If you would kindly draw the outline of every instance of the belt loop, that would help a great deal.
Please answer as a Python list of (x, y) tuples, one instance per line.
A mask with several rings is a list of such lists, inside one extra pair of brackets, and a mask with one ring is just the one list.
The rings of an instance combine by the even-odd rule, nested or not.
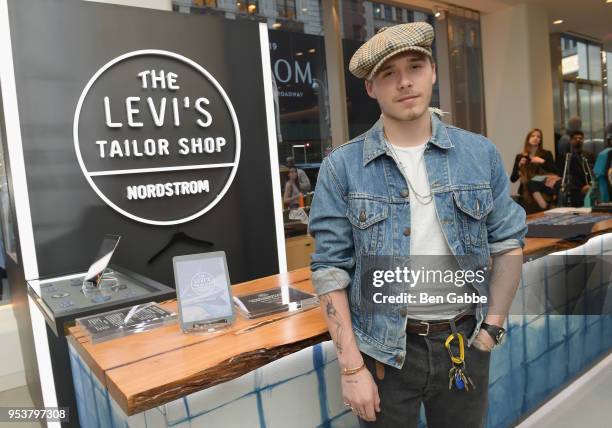
[(449, 323), (451, 328), (451, 332), (456, 336), (458, 336), (458, 331), (456, 325), (454, 317), (449, 320)]

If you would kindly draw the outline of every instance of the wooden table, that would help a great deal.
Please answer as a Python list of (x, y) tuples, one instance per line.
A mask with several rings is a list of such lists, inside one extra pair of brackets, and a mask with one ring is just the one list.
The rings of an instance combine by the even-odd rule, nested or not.
[[(612, 215), (601, 213), (593, 213), (590, 215), (597, 215), (602, 217), (602, 221), (594, 224), (590, 235), (581, 240), (575, 240), (569, 241), (556, 238), (526, 238), (523, 252), (526, 259), (532, 258), (550, 253), (564, 250), (578, 246), (587, 241), (591, 237), (608, 232), (612, 229)], [(537, 219), (547, 215), (542, 212), (528, 215), (527, 220)]]
[[(149, 331), (93, 345), (78, 327), (71, 328), (68, 339), (102, 384), (107, 387), (112, 397), (128, 416), (158, 406), (189, 394), (235, 378), (288, 354), (330, 339), (320, 308), (316, 307), (302, 312), (279, 314), (253, 320), (248, 320), (238, 315), (234, 324), (224, 331), (204, 334), (183, 334), (176, 323)], [(272, 276), (232, 286), (233, 295), (239, 295), (276, 286), (291, 285), (305, 291), (313, 292), (309, 268), (303, 268), (287, 273)], [(524, 252), (526, 256), (540, 255), (579, 246), (582, 242), (545, 238), (527, 238)], [(595, 225), (591, 236), (612, 230), (612, 217), (602, 215), (602, 221)], [(176, 311), (176, 301), (163, 303), (166, 308)], [(535, 214), (528, 218), (536, 218), (543, 214)]]
[[(237, 314), (235, 323), (227, 329), (218, 332), (197, 334), (183, 334), (177, 322), (172, 324), (149, 331), (93, 345), (78, 327), (71, 327), (68, 339), (96, 376), (127, 415), (132, 415), (189, 394), (235, 378), (288, 354), (329, 339), (327, 328), (319, 306), (304, 311), (280, 314), (249, 320)], [(309, 267), (287, 273), (272, 276), (232, 286), (233, 295), (240, 295), (277, 286), (289, 285), (313, 293)], [(176, 311), (176, 300), (162, 304), (168, 309)]]

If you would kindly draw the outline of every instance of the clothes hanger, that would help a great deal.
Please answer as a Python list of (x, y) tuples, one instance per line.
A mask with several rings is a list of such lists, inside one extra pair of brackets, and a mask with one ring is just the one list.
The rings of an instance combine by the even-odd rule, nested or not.
[(165, 252), (176, 243), (180, 242), (193, 244), (197, 246), (203, 247), (207, 247), (214, 246), (214, 243), (212, 242), (193, 237), (189, 235), (182, 231), (178, 231), (173, 234), (168, 242), (157, 252), (152, 256), (151, 256), (147, 262), (147, 264), (151, 264)]

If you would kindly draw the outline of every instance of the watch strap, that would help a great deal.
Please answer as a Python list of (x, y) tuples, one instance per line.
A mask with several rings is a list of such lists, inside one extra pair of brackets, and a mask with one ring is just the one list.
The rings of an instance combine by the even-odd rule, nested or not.
[(500, 332), (506, 333), (504, 328), (488, 324), (484, 322), (481, 324), (481, 328), (487, 332), (492, 338), (496, 344), (497, 345), (501, 344), (498, 338)]

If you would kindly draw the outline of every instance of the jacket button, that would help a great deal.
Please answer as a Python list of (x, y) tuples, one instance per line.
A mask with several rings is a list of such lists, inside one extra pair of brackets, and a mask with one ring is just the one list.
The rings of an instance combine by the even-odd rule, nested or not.
[(406, 317), (408, 313), (408, 312), (407, 308), (401, 308), (399, 313), (401, 317)]
[(394, 358), (396, 363), (401, 364), (402, 364), (404, 360), (404, 356), (403, 358), (402, 356), (398, 354), (398, 355), (394, 356), (396, 357)]
[(405, 188), (400, 191), (400, 196), (405, 198), (405, 197), (409, 196), (409, 190), (406, 188)]
[(366, 220), (366, 214), (364, 210), (361, 210), (361, 211), (359, 215), (359, 219), (362, 223), (363, 222)]
[(403, 232), (404, 237), (405, 236), (409, 236), (411, 233), (411, 231), (410, 227), (406, 227)]

